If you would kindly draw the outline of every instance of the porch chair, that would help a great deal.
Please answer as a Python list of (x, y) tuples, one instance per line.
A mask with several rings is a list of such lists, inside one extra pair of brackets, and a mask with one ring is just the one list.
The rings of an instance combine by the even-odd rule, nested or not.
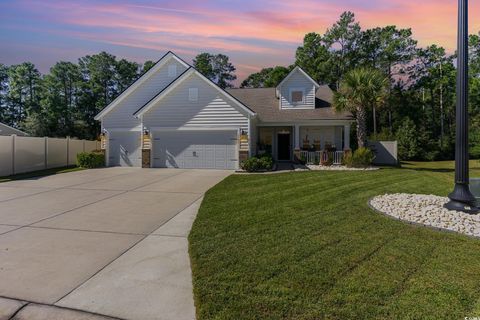
[(321, 149), (321, 141), (319, 140), (314, 140), (314, 145), (315, 151), (320, 151)]
[(310, 144), (308, 139), (303, 139), (303, 149), (307, 150), (310, 149)]

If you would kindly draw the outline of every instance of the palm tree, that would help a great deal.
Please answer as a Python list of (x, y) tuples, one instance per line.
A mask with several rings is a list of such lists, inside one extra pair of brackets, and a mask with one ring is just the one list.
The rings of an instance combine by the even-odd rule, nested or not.
[(380, 106), (385, 102), (388, 94), (388, 80), (382, 72), (372, 68), (362, 67), (349, 71), (344, 77), (340, 83), (339, 90), (334, 94), (333, 106), (336, 111), (350, 111), (355, 115), (357, 124), (357, 138), (359, 147), (365, 147), (367, 138), (366, 117), (367, 109)]

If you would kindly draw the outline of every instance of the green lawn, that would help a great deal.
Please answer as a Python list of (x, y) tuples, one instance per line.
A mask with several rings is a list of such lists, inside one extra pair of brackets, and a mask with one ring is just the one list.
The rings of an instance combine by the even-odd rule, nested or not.
[(72, 167), (65, 167), (48, 169), (25, 173), (18, 174), (4, 177), (0, 177), (0, 183), (9, 181), (25, 179), (34, 178), (51, 175), (76, 171), (82, 170), (84, 169), (74, 166)]
[[(462, 319), (467, 316), (480, 316), (480, 240), (458, 235), (410, 225), (386, 217), (368, 208), (366, 200), (375, 195), (394, 192), (430, 193), (444, 196), (451, 191), (453, 178), (452, 163), (429, 164), (409, 163), (409, 169), (384, 169), (372, 172), (303, 172), (272, 175), (232, 175), (207, 193), (189, 238), (198, 319)], [(480, 174), (479, 167), (474, 172)]]

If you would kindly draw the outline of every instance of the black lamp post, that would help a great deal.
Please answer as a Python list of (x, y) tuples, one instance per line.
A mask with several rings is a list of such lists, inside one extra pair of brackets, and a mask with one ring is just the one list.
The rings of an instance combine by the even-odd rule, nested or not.
[(457, 83), (456, 128), (455, 174), (455, 186), (453, 192), (449, 195), (450, 201), (445, 206), (447, 209), (461, 211), (473, 214), (480, 212), (475, 206), (477, 201), (469, 189), (469, 165), (468, 142), (468, 0), (459, 0), (458, 35)]

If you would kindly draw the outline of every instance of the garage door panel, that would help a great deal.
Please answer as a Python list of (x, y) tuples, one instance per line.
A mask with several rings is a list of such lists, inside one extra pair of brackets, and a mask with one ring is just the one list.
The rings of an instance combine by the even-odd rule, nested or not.
[(215, 151), (215, 145), (206, 145), (205, 148), (205, 168), (212, 169), (216, 167), (215, 160), (216, 156)]
[(141, 148), (140, 133), (127, 131), (128, 132), (111, 132), (109, 135), (109, 157), (108, 162), (110, 166), (120, 166), (139, 167), (141, 163)]
[(195, 131), (181, 132), (178, 131), (174, 132), (160, 132), (154, 133), (154, 141), (153, 150), (154, 160), (153, 167), (199, 168), (218, 169), (235, 169), (237, 165), (236, 154), (236, 146), (237, 140), (235, 131)]

